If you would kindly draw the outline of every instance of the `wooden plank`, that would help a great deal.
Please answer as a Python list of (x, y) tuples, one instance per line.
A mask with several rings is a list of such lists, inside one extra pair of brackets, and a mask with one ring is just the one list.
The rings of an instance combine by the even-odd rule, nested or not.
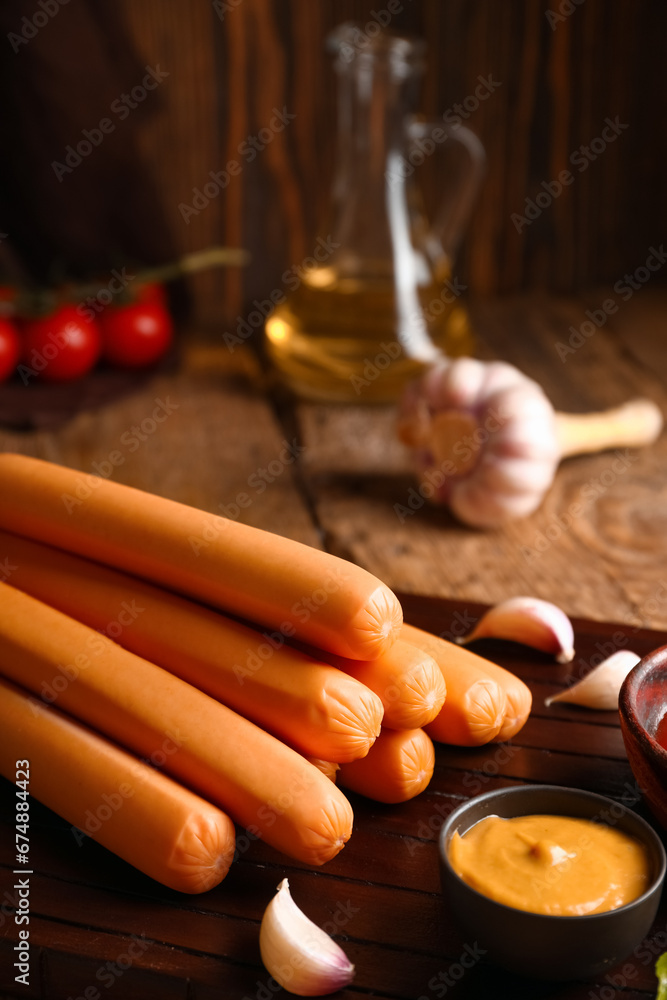
[[(105, 934), (96, 935), (92, 949), (90, 938), (82, 933), (58, 936), (58, 924), (39, 920), (35, 927), (35, 941), (50, 940), (40, 969), (48, 997), (60, 998), (73, 989), (83, 991), (91, 984), (102, 984), (112, 995), (140, 997), (139, 986), (146, 996), (187, 997), (186, 984), (177, 974), (187, 971), (194, 987), (225, 988), (224, 996), (238, 996), (270, 984), (270, 976), (258, 966), (244, 968), (211, 955), (168, 949), (137, 936), (136, 951), (145, 946), (145, 950), (122, 973), (118, 963), (126, 965), (131, 938)], [(424, 990), (431, 979), (442, 982), (447, 969), (452, 969), (462, 954), (475, 954), (472, 943), (459, 940), (452, 954), (445, 951), (436, 957), (397, 949), (370, 950), (363, 942), (345, 941), (346, 952), (359, 969), (353, 988), (338, 994), (341, 999), (358, 995), (357, 990), (379, 990), (395, 997), (410, 995), (415, 988)], [(480, 985), (495, 979), (494, 996), (511, 997), (510, 989), (517, 991), (531, 989), (530, 997), (566, 997), (571, 1000), (587, 995), (578, 984), (537, 984), (493, 971), (482, 963), (465, 976), (463, 997), (480, 997)], [(596, 980), (598, 984), (631, 985), (633, 989), (650, 991), (653, 985), (652, 962), (657, 954), (655, 941), (664, 940), (664, 925), (657, 921), (650, 933), (630, 957)], [(67, 950), (74, 943), (83, 953), (70, 955)], [(0, 953), (8, 953), (5, 943)], [(591, 991), (595, 988), (592, 982), (587, 988)]]
[[(665, 253), (664, 245), (656, 239), (638, 258), (631, 262), (624, 272), (618, 275), (619, 289), (612, 292), (612, 298), (618, 309), (592, 336), (600, 338), (610, 335), (636, 363), (640, 364), (647, 377), (657, 380), (663, 387), (667, 378), (667, 359), (664, 349), (664, 308), (666, 295), (664, 283), (667, 272), (667, 263), (660, 264), (660, 271), (652, 271), (646, 268), (646, 260), (650, 258), (651, 267), (657, 267)], [(585, 296), (589, 310), (598, 312), (604, 299), (602, 291), (593, 290)], [(653, 248), (659, 251), (656, 255)]]
[[(398, 892), (386, 887), (352, 883), (323, 878), (313, 873), (290, 872), (290, 890), (294, 898), (318, 925), (328, 927), (339, 937), (434, 955), (445, 953), (454, 956), (461, 943), (461, 939), (445, 909), (440, 893)], [(153, 905), (144, 907), (142, 933), (148, 939), (173, 947), (208, 954), (243, 964), (257, 964), (257, 936), (264, 905), (274, 895), (279, 875), (273, 870), (239, 863), (236, 875), (217, 896), (217, 905), (200, 907), (195, 904), (180, 906)], [(64, 896), (62, 882), (40, 876), (32, 880), (34, 895), (33, 913), (41, 918), (74, 926), (82, 923), (82, 914), (94, 914), (94, 920), (86, 922), (89, 930), (123, 937), (134, 923), (136, 903), (132, 895), (79, 885), (72, 896)], [(397, 924), (393, 910), (397, 902), (406, 918), (406, 927)]]
[(541, 749), (550, 749), (556, 746), (567, 745), (572, 754), (582, 754), (626, 761), (626, 754), (619, 728), (589, 724), (579, 721), (531, 717), (516, 738), (522, 747)]

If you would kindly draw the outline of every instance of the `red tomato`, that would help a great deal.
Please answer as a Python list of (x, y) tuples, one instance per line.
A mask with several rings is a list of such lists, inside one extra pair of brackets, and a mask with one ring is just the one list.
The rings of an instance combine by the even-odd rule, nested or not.
[(13, 372), (18, 362), (20, 355), (20, 339), (14, 324), (9, 320), (0, 316), (0, 381), (6, 380)]
[(97, 323), (81, 314), (75, 306), (65, 305), (46, 317), (26, 320), (23, 326), (23, 343), (21, 355), (22, 362), (43, 380), (56, 382), (76, 379), (86, 374), (94, 367), (101, 353), (101, 336)]
[(104, 358), (113, 365), (126, 368), (136, 368), (148, 366), (154, 363), (166, 353), (173, 341), (173, 325), (171, 317), (166, 308), (158, 302), (144, 302), (140, 301), (126, 306), (110, 307), (100, 316), (100, 324), (102, 332)]

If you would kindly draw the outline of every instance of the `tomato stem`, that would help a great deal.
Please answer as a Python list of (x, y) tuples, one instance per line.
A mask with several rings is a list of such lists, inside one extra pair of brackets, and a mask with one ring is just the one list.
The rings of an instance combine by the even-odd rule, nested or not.
[(224, 266), (244, 266), (250, 260), (250, 254), (244, 249), (215, 246), (200, 251), (196, 251), (185, 255), (178, 260), (161, 265), (139, 272), (135, 279), (138, 283), (164, 282), (188, 273), (194, 273), (208, 268)]
[[(250, 259), (250, 253), (244, 249), (220, 246), (215, 246), (187, 254), (177, 260), (154, 266), (138, 271), (132, 281), (133, 286), (151, 283), (163, 283), (181, 276), (214, 267), (235, 266), (244, 266)], [(0, 316), (18, 312), (36, 316), (45, 315), (55, 310), (59, 305), (82, 302), (89, 297), (96, 297), (100, 290), (100, 281), (94, 283), (72, 284), (62, 289), (44, 288), (18, 289), (14, 301), (0, 302)]]

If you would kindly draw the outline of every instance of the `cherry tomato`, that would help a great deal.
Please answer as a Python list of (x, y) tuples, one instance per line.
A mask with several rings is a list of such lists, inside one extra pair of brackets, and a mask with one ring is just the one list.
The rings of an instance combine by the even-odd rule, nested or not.
[(126, 368), (138, 368), (148, 366), (154, 363), (166, 353), (173, 341), (173, 323), (168, 310), (158, 302), (140, 301), (126, 306), (110, 307), (104, 311), (100, 318), (103, 343), (103, 356), (110, 364)]
[(0, 317), (0, 381), (6, 380), (13, 372), (18, 362), (20, 355), (20, 338), (14, 325), (8, 318)]
[(73, 380), (86, 374), (94, 367), (101, 353), (101, 335), (97, 323), (81, 314), (75, 306), (66, 305), (59, 308), (49, 316), (26, 320), (23, 326), (22, 362), (44, 380), (53, 382)]

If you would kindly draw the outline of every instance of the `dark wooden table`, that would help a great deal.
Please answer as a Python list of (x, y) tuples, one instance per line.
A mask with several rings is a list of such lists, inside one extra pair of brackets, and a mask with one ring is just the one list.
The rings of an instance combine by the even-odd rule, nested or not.
[[(641, 655), (667, 641), (666, 633), (575, 620), (577, 658), (571, 665), (558, 666), (547, 656), (511, 644), (487, 641), (476, 648), (516, 672), (529, 683), (535, 700), (531, 718), (513, 742), (471, 750), (437, 746), (436, 771), (427, 791), (409, 803), (387, 807), (350, 794), (355, 814), (354, 835), (339, 856), (319, 870), (302, 865), (257, 842), (251, 843), (218, 887), (196, 898), (167, 890), (135, 871), (89, 839), (79, 846), (66, 822), (33, 802), (31, 901), (32, 978), (29, 989), (13, 984), (11, 948), (17, 936), (12, 914), (12, 787), (3, 779), (0, 798), (3, 836), (0, 851), (3, 892), (0, 988), (5, 996), (57, 999), (115, 996), (128, 1000), (208, 1000), (273, 997), (277, 992), (258, 956), (258, 931), (262, 912), (283, 877), (288, 877), (294, 898), (314, 921), (334, 931), (356, 968), (355, 984), (340, 997), (437, 998), (447, 995), (464, 1000), (489, 997), (576, 1000), (612, 996), (608, 991), (623, 977), (628, 988), (623, 1000), (646, 1000), (654, 995), (653, 961), (667, 946), (667, 906), (662, 908), (649, 935), (626, 960), (593, 983), (548, 984), (518, 980), (482, 962), (461, 975), (460, 957), (475, 944), (459, 934), (439, 888), (437, 838), (443, 819), (465, 798), (498, 787), (535, 782), (581, 787), (608, 795), (644, 810), (624, 750), (616, 713), (544, 705), (544, 699), (621, 641)], [(480, 604), (403, 596), (406, 618), (418, 625), (445, 634), (464, 616), (478, 616)], [(125, 964), (133, 938), (136, 957), (121, 976), (116, 962)]]
[[(642, 807), (624, 751), (616, 714), (544, 705), (544, 698), (621, 645), (643, 654), (667, 641), (666, 437), (634, 457), (629, 473), (608, 483), (572, 524), (558, 532), (559, 517), (589, 483), (609, 481), (610, 454), (566, 461), (541, 509), (532, 517), (492, 533), (465, 530), (443, 511), (424, 506), (402, 524), (394, 513), (412, 484), (406, 455), (394, 441), (390, 409), (293, 405), (267, 394), (267, 385), (249, 354), (199, 343), (187, 351), (184, 367), (98, 409), (85, 410), (58, 428), (30, 432), (0, 431), (0, 446), (103, 474), (112, 451), (123, 458), (112, 470), (114, 478), (209, 510), (221, 510), (252, 523), (325, 548), (365, 565), (401, 593), (407, 620), (447, 636), (478, 616), (481, 606), (521, 592), (553, 600), (574, 617), (577, 653), (572, 665), (560, 666), (535, 651), (496, 643), (478, 649), (526, 678), (535, 695), (532, 717), (512, 744), (469, 750), (438, 746), (436, 771), (428, 790), (410, 803), (389, 808), (353, 796), (355, 833), (343, 852), (322, 869), (308, 869), (254, 842), (218, 888), (199, 897), (182, 897), (148, 880), (90, 841), (77, 846), (66, 824), (33, 802), (31, 902), (32, 977), (29, 988), (14, 984), (13, 795), (8, 781), (0, 785), (0, 990), (5, 997), (77, 998), (269, 998), (277, 993), (260, 963), (257, 942), (259, 919), (277, 884), (287, 874), (297, 903), (317, 922), (334, 929), (357, 968), (356, 984), (342, 995), (402, 998), (466, 997), (607, 998), (622, 986), (626, 1000), (654, 995), (653, 961), (667, 946), (667, 911), (663, 908), (647, 940), (620, 967), (594, 983), (543, 984), (518, 982), (481, 961), (456, 982), (465, 945), (439, 893), (436, 839), (442, 820), (457, 803), (478, 792), (507, 784), (542, 781), (591, 789)], [(646, 288), (562, 363), (555, 348), (607, 292), (575, 300), (528, 298), (474, 306), (481, 356), (502, 356), (540, 380), (558, 409), (582, 410), (613, 405), (639, 393), (652, 396), (666, 409), (667, 352), (661, 342), (667, 311), (667, 296)], [(136, 958), (122, 971), (134, 934)], [(158, 405), (169, 416), (159, 423), (152, 417)]]

